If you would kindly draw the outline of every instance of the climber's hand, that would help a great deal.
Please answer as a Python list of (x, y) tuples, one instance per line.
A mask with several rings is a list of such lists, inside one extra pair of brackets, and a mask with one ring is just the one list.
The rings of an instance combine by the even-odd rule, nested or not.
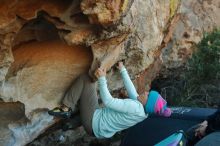
[(98, 78), (104, 76), (106, 76), (106, 69), (98, 68), (95, 72), (95, 76)]
[(198, 127), (195, 131), (195, 136), (201, 138), (205, 135), (205, 132), (208, 125), (208, 123), (209, 122), (205, 121), (201, 123), (199, 127), (199, 129)]
[(121, 67), (125, 67), (124, 66), (122, 61), (118, 62), (118, 64), (117, 68), (120, 70), (123, 68)]

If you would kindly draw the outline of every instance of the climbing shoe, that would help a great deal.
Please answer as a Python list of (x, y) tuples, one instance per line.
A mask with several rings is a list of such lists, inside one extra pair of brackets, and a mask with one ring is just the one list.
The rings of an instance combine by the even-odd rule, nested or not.
[(56, 117), (63, 118), (70, 118), (72, 113), (72, 111), (70, 107), (62, 106), (58, 107), (57, 107), (53, 109), (48, 111), (48, 114)]

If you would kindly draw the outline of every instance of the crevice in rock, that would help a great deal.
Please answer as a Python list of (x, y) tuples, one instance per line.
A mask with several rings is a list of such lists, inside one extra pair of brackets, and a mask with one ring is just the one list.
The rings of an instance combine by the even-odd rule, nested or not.
[(30, 41), (41, 41), (58, 40), (59, 38), (59, 36), (57, 28), (51, 23), (50, 23), (43, 18), (39, 17), (35, 19), (29, 21), (25, 24), (23, 26), (16, 35), (15, 37), (12, 45), (13, 49), (17, 48), (19, 44), (20, 45), (26, 43)]
[[(37, 18), (27, 21), (16, 34), (11, 45), (12, 47), (11, 52), (14, 58), (14, 61), (11, 65), (4, 81), (1, 85), (1, 96), (4, 101), (0, 104), (5, 105), (11, 103), (16, 105), (16, 101), (22, 102), (23, 108), (23, 114), (21, 119), (27, 119), (17, 121), (13, 119), (9, 124), (8, 122), (3, 130), (9, 133), (3, 145), (9, 144), (10, 145), (16, 144), (21, 145), (31, 141), (57, 121), (47, 114), (47, 110), (57, 106), (74, 79), (81, 74), (88, 72), (93, 58), (91, 49), (83, 45), (68, 45), (59, 34), (60, 30), (52, 23), (46, 19), (41, 14)], [(14, 113), (7, 109), (3, 109), (5, 114), (9, 113), (7, 112)], [(63, 29), (66, 34), (70, 31), (69, 30)], [(1, 115), (1, 117), (5, 117), (5, 115)], [(37, 131), (33, 131), (34, 128)], [(4, 137), (1, 134), (0, 137)]]

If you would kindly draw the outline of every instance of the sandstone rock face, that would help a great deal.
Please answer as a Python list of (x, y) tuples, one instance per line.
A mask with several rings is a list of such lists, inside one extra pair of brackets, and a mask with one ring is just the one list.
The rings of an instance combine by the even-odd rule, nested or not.
[[(149, 88), (151, 82), (159, 72), (161, 67), (174, 68), (182, 65), (192, 53), (192, 45), (200, 41), (204, 32), (210, 31), (220, 26), (220, 15), (219, 0), (201, 1), (187, 0), (189, 1), (157, 0), (96, 0), (92, 1), (88, 0), (46, 0), (32, 0), (28, 1), (20, 0), (2, 0), (0, 3), (0, 9), (2, 13), (0, 15), (0, 100), (0, 110), (6, 111), (0, 118), (4, 118), (8, 115), (18, 114), (17, 118), (9, 118), (0, 124), (0, 128), (4, 130), (0, 135), (0, 139), (4, 138), (2, 145), (24, 145), (34, 139), (47, 128), (57, 121), (47, 114), (47, 109), (53, 108), (59, 104), (63, 96), (73, 80), (80, 74), (84, 73), (88, 73), (95, 79), (93, 75), (96, 68), (100, 66), (109, 70), (107, 77), (112, 79), (108, 82), (111, 90), (116, 90), (122, 88), (122, 83), (118, 75), (112, 67), (118, 60), (125, 60), (125, 64), (131, 76), (134, 80), (139, 92)], [(18, 106), (17, 101), (21, 102)], [(10, 102), (10, 109), (8, 105)]]
[(13, 133), (8, 127), (8, 126), (11, 121), (15, 122), (19, 122), (21, 120), (25, 120), (25, 109), (24, 104), (17, 102), (9, 102), (5, 103), (1, 102), (0, 105), (0, 122), (1, 138), (0, 145), (4, 146), (5, 145), (12, 145), (14, 144)]
[[(9, 128), (11, 131), (11, 139), (8, 141), (10, 144), (23, 145), (25, 144), (40, 134), (46, 128), (51, 125), (55, 122), (53, 118), (47, 114), (47, 109), (51, 109), (57, 106), (60, 102), (66, 91), (71, 84), (74, 79), (81, 74), (88, 72), (92, 59), (92, 55), (91, 51), (87, 48), (80, 46), (68, 46), (63, 42), (59, 40), (54, 40), (56, 41), (30, 42), (26, 43), (13, 48), (14, 63), (12, 63), (5, 80), (2, 84), (1, 89), (1, 96), (5, 102), (14, 102), (18, 101), (22, 102), (25, 106), (25, 111), (27, 118), (31, 120), (31, 122), (27, 122), (23, 121), (18, 124), (15, 120), (11, 119), (8, 120)], [(33, 130), (37, 128), (37, 131)], [(4, 107), (2, 110), (4, 111), (4, 108), (7, 111)], [(16, 111), (12, 110), (16, 113)], [(25, 117), (25, 113), (23, 116)], [(12, 124), (11, 122), (15, 122)]]
[(200, 41), (202, 37), (204, 32), (209, 32), (216, 28), (219, 28), (220, 24), (219, 17), (220, 19), (220, 1), (216, 0), (205, 1), (193, 1), (189, 0), (191, 1), (181, 1), (180, 6), (177, 12), (180, 16), (180, 17), (179, 21), (177, 21), (172, 34), (172, 38), (167, 47), (163, 49), (163, 57), (164, 65), (168, 68), (175, 68), (181, 66), (183, 62), (185, 62), (190, 55), (191, 55), (193, 51), (192, 46)]
[(96, 42), (91, 46), (92, 48), (93, 55), (94, 59), (93, 63), (91, 64), (90, 75), (91, 76), (94, 78), (95, 78), (94, 75), (95, 69), (99, 67), (104, 68), (106, 68), (106, 70), (109, 70), (114, 64), (117, 60), (121, 54), (123, 50), (122, 51), (123, 45), (122, 41), (123, 42), (127, 36), (127, 34), (122, 34), (122, 35), (105, 40), (101, 40)]
[(126, 11), (133, 2), (134, 1), (124, 0), (110, 0), (106, 1), (98, 0), (93, 1), (87, 0), (83, 0), (81, 3), (81, 8), (84, 14), (86, 14), (89, 18), (90, 23), (95, 24), (100, 24), (104, 26), (109, 25), (111, 25), (120, 19), (121, 15), (126, 12)]
[(42, 42), (34, 42), (26, 43), (17, 47), (13, 48), (14, 62), (11, 66), (8, 72), (5, 82), (3, 86), (2, 96), (4, 97), (4, 101), (22, 101), (25, 105), (26, 113), (29, 113), (33, 110), (39, 108), (45, 108), (45, 107), (50, 109), (56, 106), (59, 102), (65, 91), (74, 79), (81, 74), (87, 72), (90, 66), (90, 62), (92, 61), (92, 54), (90, 50), (86, 48), (79, 46), (73, 46), (71, 47), (60, 41), (46, 41)]

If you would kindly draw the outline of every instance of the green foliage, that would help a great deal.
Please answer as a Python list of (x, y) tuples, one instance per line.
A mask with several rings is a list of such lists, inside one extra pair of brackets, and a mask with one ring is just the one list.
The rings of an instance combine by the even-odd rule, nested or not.
[(184, 78), (185, 83), (181, 91), (182, 97), (179, 103), (184, 104), (182, 105), (199, 106), (206, 107), (211, 105), (211, 100), (209, 99), (215, 99), (213, 98), (219, 97), (219, 92), (220, 70), (220, 30), (216, 30), (211, 33), (206, 33), (200, 43), (195, 46), (196, 50), (187, 64), (187, 68), (186, 72), (182, 75)]
[(161, 92), (163, 97), (168, 98), (169, 104), (177, 106), (182, 106), (205, 107), (213, 107), (220, 106), (220, 30), (215, 30), (214, 32), (205, 34), (203, 38), (200, 43), (195, 46), (195, 51), (191, 58), (187, 63), (186, 69), (181, 68), (174, 70), (174, 74), (166, 79), (157, 79), (157, 84), (160, 85)]
[(206, 83), (211, 80), (216, 80), (220, 79), (220, 32), (219, 30), (215, 30), (215, 31), (209, 34), (205, 34), (203, 39), (201, 41), (196, 47), (198, 48), (196, 52), (193, 54), (191, 59), (189, 60), (188, 65), (187, 78), (191, 78), (190, 83), (197, 84)]

